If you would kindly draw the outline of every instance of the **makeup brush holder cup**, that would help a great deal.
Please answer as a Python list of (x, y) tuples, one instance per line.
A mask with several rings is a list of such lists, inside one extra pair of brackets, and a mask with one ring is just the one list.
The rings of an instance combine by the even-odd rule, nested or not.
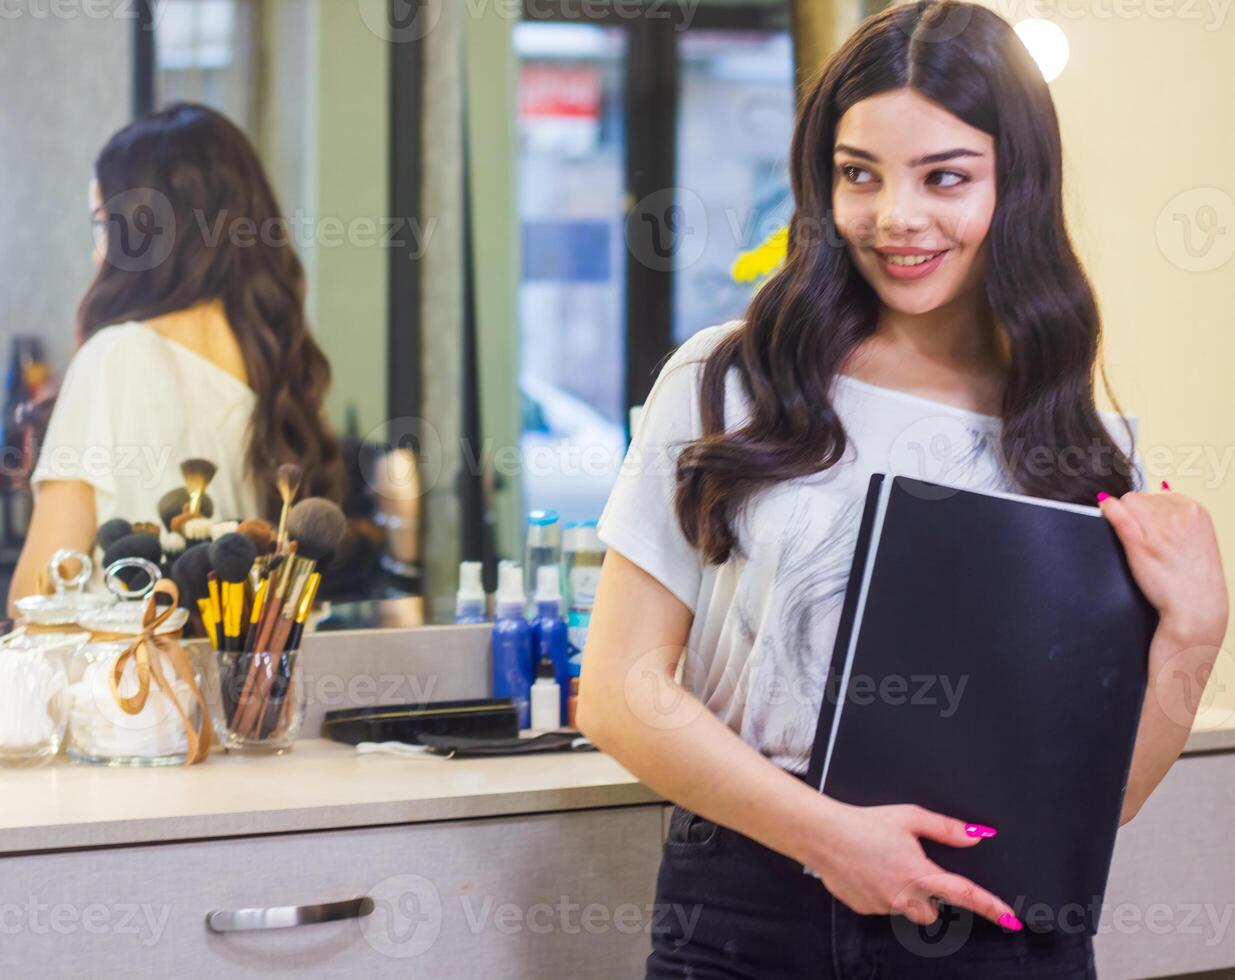
[(305, 709), (305, 697), (299, 650), (275, 653), (230, 651), (218, 652), (218, 694), (214, 716), (216, 736), (226, 750), (280, 754), (291, 750), (303, 724)]

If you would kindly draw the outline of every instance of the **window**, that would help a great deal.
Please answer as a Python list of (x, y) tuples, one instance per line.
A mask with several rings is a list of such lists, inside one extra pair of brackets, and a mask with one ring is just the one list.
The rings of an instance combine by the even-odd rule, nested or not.
[(252, 132), (255, 121), (255, 57), (258, 20), (252, 0), (159, 0), (155, 11), (156, 105), (163, 106), (175, 101), (191, 101), (205, 104), (222, 112), (247, 131)]

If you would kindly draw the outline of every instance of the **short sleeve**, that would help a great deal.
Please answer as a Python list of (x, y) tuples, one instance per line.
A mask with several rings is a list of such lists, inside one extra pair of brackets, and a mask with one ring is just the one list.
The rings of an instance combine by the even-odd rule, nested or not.
[(676, 463), (683, 447), (701, 434), (698, 400), (698, 387), (705, 358), (726, 327), (709, 327), (687, 340), (665, 363), (639, 415), (624, 462), (598, 523), (599, 538), (655, 578), (695, 613), (704, 566), (701, 553), (686, 538), (675, 515)]
[(44, 481), (83, 481), (94, 487), (97, 492), (112, 497), (116, 494), (116, 476), (113, 455), (116, 438), (113, 413), (116, 407), (108, 395), (112, 378), (109, 362), (113, 339), (106, 334), (115, 327), (104, 329), (89, 339), (72, 358), (58, 393), (31, 482), (35, 489)]

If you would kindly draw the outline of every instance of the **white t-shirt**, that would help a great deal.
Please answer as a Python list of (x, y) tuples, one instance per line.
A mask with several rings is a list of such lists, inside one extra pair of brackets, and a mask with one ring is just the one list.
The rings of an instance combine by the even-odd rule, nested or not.
[(158, 501), (165, 492), (184, 485), (179, 464), (189, 458), (206, 458), (219, 468), (207, 491), (214, 503), (214, 520), (259, 516), (256, 491), (243, 472), (249, 427), (257, 395), (244, 383), (199, 354), (135, 321), (102, 328), (85, 342), (72, 358), (55, 404), (39, 459), (30, 480), (36, 493), (44, 480), (79, 480), (93, 485), (99, 525), (114, 517), (159, 523)]
[[(974, 489), (1019, 492), (997, 460), (1001, 419), (839, 374), (833, 388), (833, 403), (849, 438), (842, 461), (823, 472), (761, 489), (749, 501), (735, 528), (742, 548), (721, 565), (706, 564), (681, 531), (674, 510), (675, 464), (681, 446), (701, 435), (698, 388), (703, 361), (719, 339), (741, 323), (736, 321), (702, 330), (681, 346), (663, 367), (641, 414), (622, 468), (597, 527), (602, 540), (657, 579), (695, 613), (681, 669), (680, 682), (745, 741), (785, 770), (806, 771), (869, 478), (875, 472), (894, 473)], [(726, 381), (726, 428), (733, 429), (750, 411), (735, 370)], [(1103, 413), (1104, 423), (1124, 453), (1132, 449), (1118, 415)], [(1135, 486), (1143, 488), (1144, 474), (1139, 454), (1133, 456)], [(1135, 437), (1137, 419), (1127, 416)]]

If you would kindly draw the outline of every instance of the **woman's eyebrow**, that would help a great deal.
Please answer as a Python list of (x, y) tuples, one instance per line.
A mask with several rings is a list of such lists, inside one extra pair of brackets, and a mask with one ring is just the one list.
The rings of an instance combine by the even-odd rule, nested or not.
[[(965, 148), (955, 148), (914, 159), (909, 162), (909, 167), (915, 167), (944, 162), (953, 159), (964, 157), (982, 157), (983, 153)], [(876, 156), (864, 150), (844, 144), (837, 144), (833, 153), (844, 152), (856, 157), (875, 163), (880, 162)]]

